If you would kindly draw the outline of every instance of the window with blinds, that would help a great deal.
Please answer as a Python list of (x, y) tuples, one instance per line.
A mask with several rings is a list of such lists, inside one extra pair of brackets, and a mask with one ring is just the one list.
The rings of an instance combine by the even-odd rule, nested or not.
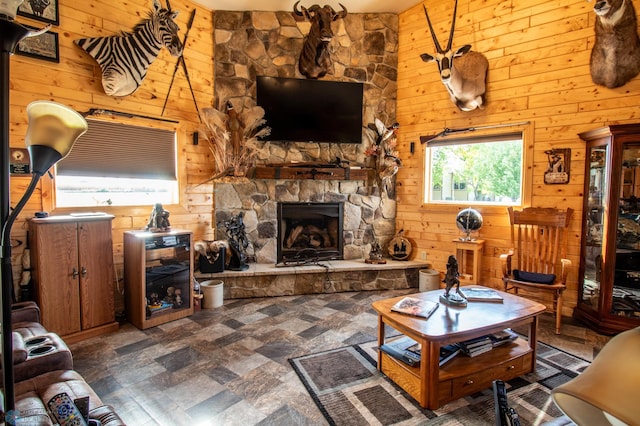
[(434, 139), (427, 142), (425, 153), (425, 190), (424, 199), (425, 203), (432, 203), (476, 205), (480, 204), (495, 205), (519, 205), (522, 199), (523, 186), (524, 140), (522, 131), (490, 135)]
[(110, 205), (119, 206), (166, 204), (178, 204), (178, 195), (176, 134), (175, 130), (170, 130), (130, 125), (116, 122), (88, 119), (88, 131), (77, 140), (69, 155), (56, 165), (56, 207), (85, 207)]

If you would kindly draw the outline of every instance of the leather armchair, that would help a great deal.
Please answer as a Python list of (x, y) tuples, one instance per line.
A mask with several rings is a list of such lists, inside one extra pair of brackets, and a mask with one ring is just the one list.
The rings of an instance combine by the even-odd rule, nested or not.
[(48, 415), (47, 404), (55, 395), (65, 392), (73, 400), (84, 397), (89, 396), (89, 419), (99, 420), (103, 426), (124, 426), (125, 424), (111, 406), (103, 404), (98, 396), (77, 372), (70, 370), (56, 370), (19, 382), (15, 383), (16, 405), (16, 410), (19, 414), (22, 424), (27, 424), (37, 426), (54, 424)]

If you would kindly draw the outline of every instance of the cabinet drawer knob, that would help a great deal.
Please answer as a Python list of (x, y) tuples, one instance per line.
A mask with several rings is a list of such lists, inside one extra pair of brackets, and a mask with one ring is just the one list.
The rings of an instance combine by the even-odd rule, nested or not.
[(512, 370), (515, 369), (515, 365), (510, 365), (508, 368), (508, 370)]
[(470, 379), (466, 381), (465, 385), (470, 385), (474, 384), (474, 381)]
[(81, 273), (82, 277), (86, 277), (87, 273), (87, 271), (86, 267), (83, 266), (81, 269)]
[(79, 274), (76, 268), (74, 266), (72, 269), (72, 276), (75, 280), (77, 278)]

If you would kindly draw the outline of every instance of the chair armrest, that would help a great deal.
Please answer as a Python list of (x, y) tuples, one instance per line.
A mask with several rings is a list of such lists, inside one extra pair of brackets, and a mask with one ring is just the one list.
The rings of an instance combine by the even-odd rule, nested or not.
[(505, 254), (501, 254), (499, 258), (500, 260), (503, 280), (510, 277), (512, 271), (511, 266), (512, 268), (512, 258), (514, 253), (512, 249), (509, 252)]
[(12, 304), (11, 311), (12, 323), (27, 322), (35, 322), (40, 323), (40, 310), (36, 303), (32, 301), (25, 301)]
[(568, 259), (560, 259), (561, 263), (561, 271), (560, 275), (559, 280), (561, 283), (566, 285), (568, 273), (572, 265), (572, 261)]

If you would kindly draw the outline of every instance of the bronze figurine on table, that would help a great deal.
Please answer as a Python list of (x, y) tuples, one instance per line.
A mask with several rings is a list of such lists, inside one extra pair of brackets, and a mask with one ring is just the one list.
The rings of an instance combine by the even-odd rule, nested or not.
[[(458, 263), (454, 255), (450, 255), (447, 264), (447, 270), (443, 281), (446, 285), (444, 295), (440, 295), (440, 302), (441, 302), (449, 306), (454, 306), (463, 307), (467, 306), (467, 300), (460, 290), (460, 285)], [(451, 294), (451, 290), (454, 284), (456, 288), (455, 293)]]

